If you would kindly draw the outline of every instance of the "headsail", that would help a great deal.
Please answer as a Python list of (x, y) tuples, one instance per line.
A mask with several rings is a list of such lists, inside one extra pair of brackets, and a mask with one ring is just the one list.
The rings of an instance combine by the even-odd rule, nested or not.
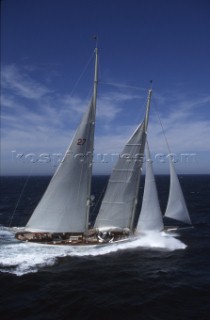
[(150, 230), (153, 231), (159, 231), (163, 230), (163, 219), (158, 198), (157, 188), (156, 186), (151, 157), (150, 154), (148, 143), (147, 142), (146, 151), (146, 168), (145, 183), (143, 197), (142, 206), (137, 226), (136, 231), (138, 232), (142, 232)]
[(63, 159), (53, 177), (47, 189), (38, 205), (32, 215), (26, 226), (26, 230), (36, 232), (86, 232), (88, 225), (89, 205), (90, 191), (92, 172), (92, 162), (94, 139), (95, 118), (96, 108), (96, 101), (98, 77), (98, 62), (97, 47), (96, 49), (95, 71), (94, 82), (94, 90), (90, 105), (82, 120), (70, 145)]
[(192, 224), (182, 191), (172, 160), (170, 155), (169, 159), (170, 169), (170, 188), (168, 201), (166, 211), (164, 216), (187, 224)]
[(150, 105), (152, 90), (149, 90), (145, 117), (142, 123), (138, 127), (125, 146), (111, 174), (108, 184), (95, 224), (95, 228), (128, 228), (133, 229), (133, 223), (137, 202), (139, 185), (143, 161), (147, 129)]

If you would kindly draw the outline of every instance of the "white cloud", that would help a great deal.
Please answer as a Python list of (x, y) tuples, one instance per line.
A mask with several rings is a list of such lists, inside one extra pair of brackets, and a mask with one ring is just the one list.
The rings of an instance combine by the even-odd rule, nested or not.
[(24, 73), (21, 73), (19, 69), (14, 65), (8, 65), (6, 66), (2, 66), (1, 75), (1, 77), (2, 87), (5, 88), (13, 90), (16, 94), (24, 98), (31, 99), (38, 99), (51, 92), (50, 90), (43, 85), (40, 84), (31, 78), (28, 74)]
[[(10, 157), (12, 150), (17, 150), (17, 152), (64, 152), (70, 141), (85, 109), (89, 101), (78, 96), (71, 97), (69, 94), (58, 94), (41, 83), (33, 79), (27, 74), (14, 66), (7, 66), (3, 71), (3, 92), (1, 100), (2, 106), (2, 147), (3, 156), (6, 160)], [(205, 95), (194, 98), (189, 98), (185, 95), (177, 93), (167, 97), (163, 94), (156, 95), (161, 106), (160, 110), (161, 118), (166, 134), (172, 152), (210, 152), (210, 146), (209, 142), (210, 132), (210, 121), (209, 117), (205, 117), (205, 112), (198, 112), (198, 109), (203, 110), (210, 103), (210, 95)], [(146, 97), (142, 97), (142, 94), (134, 94), (132, 90), (126, 89), (122, 92), (117, 88), (115, 92), (113, 89), (106, 94), (99, 95), (97, 106), (97, 115), (98, 125), (96, 128), (96, 134), (95, 153), (108, 154), (120, 153), (124, 145), (138, 124), (137, 119), (133, 119), (133, 125), (119, 122), (123, 117), (123, 106), (131, 104), (135, 107), (134, 101), (139, 101), (145, 101)], [(157, 120), (157, 118), (152, 111), (150, 120), (149, 131), (150, 144), (152, 152), (161, 152), (166, 150), (161, 127)]]

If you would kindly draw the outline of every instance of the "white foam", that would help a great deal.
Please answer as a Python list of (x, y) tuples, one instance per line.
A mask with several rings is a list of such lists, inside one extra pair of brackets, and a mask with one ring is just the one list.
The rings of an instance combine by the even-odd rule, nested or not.
[(20, 276), (25, 274), (39, 271), (41, 267), (52, 266), (56, 263), (57, 258), (61, 257), (70, 256), (74, 257), (93, 256), (103, 255), (119, 251), (120, 250), (127, 250), (136, 248), (143, 249), (148, 249), (167, 250), (171, 251), (179, 249), (185, 249), (186, 245), (172, 235), (163, 234), (156, 232), (148, 232), (140, 236), (129, 241), (97, 246), (58, 246), (29, 243), (24, 243), (14, 239), (14, 230), (10, 230), (3, 227), (0, 231), (0, 239), (7, 237), (7, 241), (5, 241), (1, 244), (0, 259), (0, 271), (7, 272)]

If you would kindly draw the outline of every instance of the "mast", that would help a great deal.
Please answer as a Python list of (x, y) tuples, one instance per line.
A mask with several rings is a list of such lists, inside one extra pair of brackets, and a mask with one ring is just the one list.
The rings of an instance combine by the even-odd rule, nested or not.
[(97, 91), (98, 75), (98, 67), (97, 50), (95, 50), (96, 56), (93, 94), (89, 106), (84, 114), (72, 140), (63, 158), (51, 180), (43, 196), (34, 211), (26, 226), (26, 230), (32, 232), (37, 232), (64, 233), (75, 232), (87, 234), (89, 214), (92, 170), (92, 159), (94, 143), (95, 117)]
[(151, 96), (151, 89), (149, 92), (146, 107), (146, 112), (145, 116), (125, 145), (111, 173), (105, 193), (95, 222), (94, 227), (99, 229), (106, 228), (118, 228), (123, 229), (128, 228), (132, 231), (134, 217), (137, 209), (139, 186), (140, 182), (141, 170), (143, 163), (143, 158), (145, 146), (150, 104)]
[[(87, 196), (86, 216), (86, 222), (85, 233), (87, 236), (88, 231), (89, 221), (90, 208), (91, 202), (91, 186), (92, 178), (91, 180), (92, 174), (92, 164), (93, 154), (90, 155), (89, 170), (89, 178), (90, 176), (89, 182)], [(95, 58), (95, 63), (94, 76), (94, 80), (93, 95), (92, 100), (94, 112), (95, 115), (96, 111), (96, 102), (97, 98), (98, 80), (98, 52), (97, 41), (97, 37), (94, 37), (95, 41), (96, 39)], [(92, 122), (93, 128), (93, 133), (94, 135), (95, 127), (95, 119), (93, 123)]]
[(148, 96), (146, 108), (145, 119), (145, 133), (147, 134), (148, 123), (149, 119), (150, 106), (152, 93), (152, 89), (149, 89), (148, 92)]
[[(146, 109), (144, 120), (144, 130), (145, 138), (142, 157), (142, 163), (143, 161), (143, 156), (145, 148), (145, 144), (147, 133), (148, 124), (149, 118), (150, 108), (152, 92), (152, 89), (149, 89), (148, 92), (148, 96), (147, 100)], [(141, 174), (139, 174), (138, 178), (138, 182), (136, 187), (136, 191), (133, 208), (130, 223), (130, 230), (134, 231), (133, 230), (134, 224), (134, 220), (136, 212), (138, 202), (139, 190), (140, 184), (140, 180)], [(142, 164), (141, 162), (140, 170), (142, 171)]]

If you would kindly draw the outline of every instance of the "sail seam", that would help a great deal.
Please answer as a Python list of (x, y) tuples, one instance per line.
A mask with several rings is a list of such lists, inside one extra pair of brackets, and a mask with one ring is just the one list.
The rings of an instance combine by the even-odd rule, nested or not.
[(119, 181), (115, 180), (110, 180), (111, 183), (130, 183), (130, 181), (120, 180)]
[(124, 172), (134, 172), (134, 169), (113, 169), (113, 171)]

